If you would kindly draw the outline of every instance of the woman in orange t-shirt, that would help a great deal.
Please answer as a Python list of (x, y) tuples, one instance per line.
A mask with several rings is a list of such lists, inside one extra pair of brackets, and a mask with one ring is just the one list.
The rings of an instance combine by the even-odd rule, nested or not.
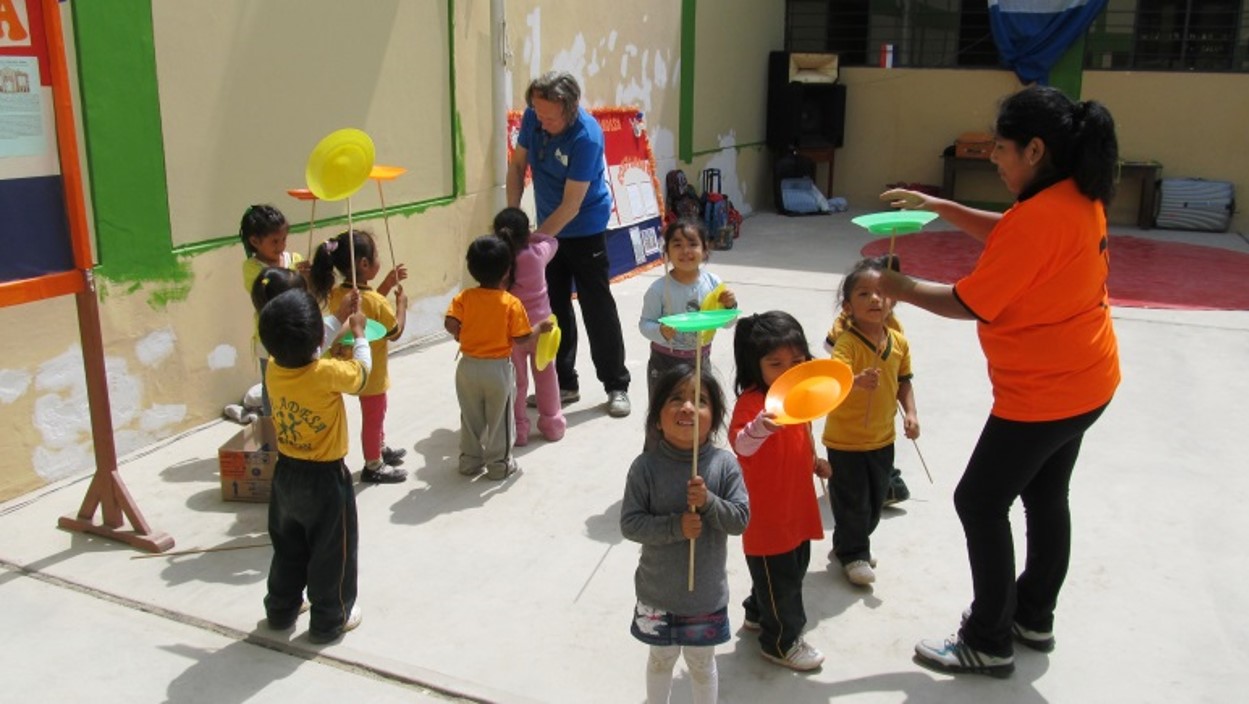
[[(1071, 530), (1068, 494), (1070, 480), (1084, 435), (1108, 405), (1120, 380), (1117, 346), (1107, 298), (1108, 255), (1105, 208), (1113, 196), (1118, 149), (1113, 118), (1103, 105), (1092, 101), (1074, 102), (1052, 87), (1032, 86), (1005, 98), (998, 112), (991, 160), (1017, 201), (1005, 214), (978, 210), (908, 190), (888, 190), (880, 197), (901, 208), (931, 210), (986, 245), (974, 271), (953, 285), (924, 283), (887, 271), (881, 286), (892, 296), (948, 318), (975, 319), (994, 394), (994, 405), (953, 498), (965, 532), (975, 598), (954, 639), (921, 641), (914, 650), (920, 663), (945, 672), (969, 672), (1004, 677), (1013, 672), (1013, 641), (1046, 653), (1054, 647), (1053, 613), (1070, 559)], [(1016, 498), (1022, 498), (1027, 521), (1027, 552), (1023, 573), (1016, 575), (1009, 510)]]

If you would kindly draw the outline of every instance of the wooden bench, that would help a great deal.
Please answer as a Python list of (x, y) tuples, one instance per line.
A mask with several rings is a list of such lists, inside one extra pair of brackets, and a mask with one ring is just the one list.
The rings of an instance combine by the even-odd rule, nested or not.
[[(1156, 184), (1160, 176), (1161, 164), (1155, 161), (1119, 161), (1116, 181), (1121, 182), (1123, 178), (1139, 178), (1141, 182), (1136, 225), (1143, 229), (1150, 229), (1154, 225), (1156, 202)], [(959, 158), (953, 155), (943, 155), (943, 172), (942, 197), (955, 200), (955, 188), (959, 172), (978, 171), (996, 171), (996, 166), (988, 159), (977, 159)]]

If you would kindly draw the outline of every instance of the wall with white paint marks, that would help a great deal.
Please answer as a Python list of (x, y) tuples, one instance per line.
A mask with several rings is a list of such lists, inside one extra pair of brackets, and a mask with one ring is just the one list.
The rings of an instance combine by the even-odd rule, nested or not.
[[(198, 424), (219, 418), (224, 405), (237, 402), (259, 378), (251, 345), (253, 313), (238, 281), (243, 249), (234, 242), (177, 253), (182, 278), (119, 282), (99, 278), (100, 314), (115, 442), (119, 457)], [(742, 139), (754, 126), (735, 127), (733, 114), (761, 109), (751, 101), (729, 106), (704, 106), (718, 119), (692, 163), (678, 162), (681, 94), (681, 2), (621, 3), (592, 0), (559, 6), (527, 0), (507, 3), (507, 47), (511, 55), (504, 77), (509, 108), (520, 108), (526, 83), (548, 69), (570, 70), (582, 84), (587, 106), (633, 105), (645, 113), (660, 179), (671, 168), (684, 168), (694, 180), (705, 165), (722, 169), (725, 189), (745, 214), (767, 203), (767, 151)], [(494, 157), (504, 149), (503, 126), (496, 124), (491, 87), (496, 69), (488, 0), (457, 0), (452, 6), (455, 106), (451, 139), (458, 158), (453, 198), (389, 218), (397, 259), (409, 264), (407, 341), (439, 330), (447, 301), (467, 281), (462, 262), (466, 243), (484, 231), (504, 198)], [(0, 501), (95, 466), (75, 299), (64, 297), (0, 310), (4, 366), (0, 366), (0, 457)], [(188, 157), (209, 145), (165, 144), (176, 178), (171, 180), (176, 232), (154, 233), (155, 247), (196, 240), (181, 222), (238, 221), (239, 204), (211, 195), (223, 192), (221, 166)], [(163, 114), (180, 115), (199, 109), (237, 113), (238, 105), (226, 92), (235, 83), (196, 63), (197, 86), (214, 85), (211, 94), (186, 84), (169, 85), (180, 65), (203, 59), (177, 41), (161, 41), (157, 54)], [(234, 153), (270, 154), (266, 135), (274, 126), (273, 116), (258, 110), (251, 130), (234, 118), (232, 136)], [(342, 73), (376, 91), (395, 74), (355, 70), (351, 51), (334, 54)], [(763, 67), (763, 59), (736, 52), (721, 58), (709, 81)], [(780, 27), (781, 4), (761, 4), (751, 17), (736, 17), (743, 27)], [(428, 121), (376, 113), (381, 130), (403, 130)], [(159, 35), (163, 21), (187, 25), (175, 6), (163, 6), (153, 17)], [(295, 201), (275, 201), (294, 223), (307, 221), (305, 206)], [(376, 212), (356, 220), (384, 241), (384, 224)], [(287, 246), (304, 253), (309, 235), (293, 233)], [(291, 166), (290, 186), (299, 186), (303, 163)], [(317, 241), (343, 227), (320, 225)], [(221, 65), (245, 71), (236, 54)], [(186, 140), (185, 131), (170, 129), (165, 139)], [(379, 109), (375, 103), (354, 105), (363, 114)], [(362, 52), (373, 62), (384, 51)], [(383, 145), (394, 142), (380, 133), (374, 138)], [(205, 170), (201, 185), (192, 164)], [(445, 34), (445, 26), (421, 29)], [(445, 46), (442, 34), (428, 40)], [(260, 201), (280, 197), (261, 193)]]

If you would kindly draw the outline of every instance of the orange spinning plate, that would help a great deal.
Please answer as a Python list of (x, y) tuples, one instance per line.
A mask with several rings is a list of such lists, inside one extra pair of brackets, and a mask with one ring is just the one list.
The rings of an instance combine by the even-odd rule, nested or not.
[(832, 359), (811, 360), (791, 368), (771, 385), (765, 401), (765, 409), (777, 416), (774, 422), (783, 425), (805, 423), (826, 415), (837, 407), (846, 398), (853, 384), (853, 372), (849, 365), (839, 360)]
[(375, 180), (392, 180), (403, 174), (408, 170), (404, 167), (381, 165), (374, 165), (368, 177)]
[(327, 135), (315, 147), (308, 159), (305, 176), (309, 190), (320, 200), (335, 201), (348, 198), (363, 186), (372, 171), (375, 157), (375, 148), (372, 139), (363, 131), (351, 128), (344, 128)]

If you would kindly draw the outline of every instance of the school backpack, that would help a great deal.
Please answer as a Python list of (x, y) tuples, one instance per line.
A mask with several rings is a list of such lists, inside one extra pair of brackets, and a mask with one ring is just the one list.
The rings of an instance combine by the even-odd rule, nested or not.
[(690, 185), (684, 172), (678, 168), (668, 172), (665, 178), (665, 211), (664, 222), (665, 226), (678, 219), (683, 218), (693, 219), (701, 217), (702, 209), (702, 203), (692, 185)]
[(701, 175), (703, 192), (702, 199), (702, 216), (714, 249), (731, 249), (734, 241), (740, 234), (740, 226), (743, 220), (741, 215), (733, 206), (729, 198), (722, 192), (721, 173), (719, 169), (709, 168), (704, 170)]

